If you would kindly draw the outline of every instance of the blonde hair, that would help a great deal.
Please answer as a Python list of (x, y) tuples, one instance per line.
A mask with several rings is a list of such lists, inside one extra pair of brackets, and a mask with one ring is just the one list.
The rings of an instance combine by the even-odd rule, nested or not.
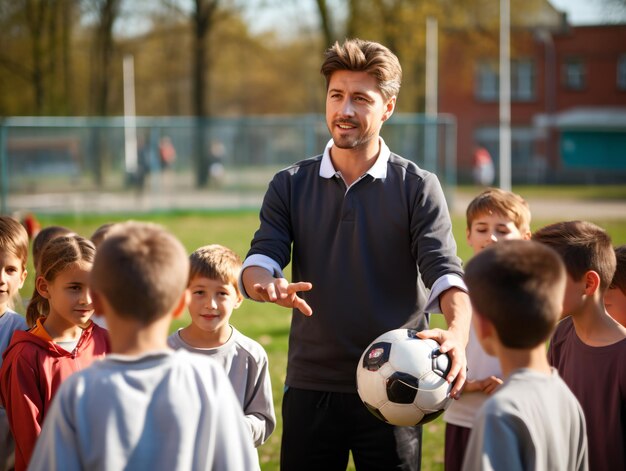
[(114, 226), (99, 246), (91, 275), (91, 282), (93, 290), (105, 298), (119, 317), (138, 321), (145, 326), (170, 313), (186, 289), (189, 270), (189, 263), (186, 250), (178, 239), (158, 224), (128, 221)]
[(46, 226), (40, 230), (33, 240), (32, 245), (33, 264), (36, 270), (38, 265), (39, 259), (43, 249), (48, 242), (56, 237), (69, 235), (75, 233), (66, 227), (53, 225), (54, 226)]
[[(46, 281), (51, 282), (63, 271), (69, 267), (77, 264), (84, 263), (93, 264), (95, 256), (95, 248), (91, 241), (75, 234), (64, 236), (58, 236), (50, 240), (43, 248), (40, 257), (37, 269), (37, 276), (43, 277)], [(32, 297), (27, 307), (26, 314), (26, 320), (28, 325), (32, 327), (36, 322), (38, 318), (47, 316), (49, 312), (49, 303), (47, 299), (43, 297), (35, 287)]]
[(199, 248), (190, 255), (190, 262), (189, 283), (196, 277), (205, 277), (211, 279), (219, 280), (224, 283), (232, 285), (235, 289), (238, 296), (241, 296), (238, 285), (238, 278), (242, 264), (240, 257), (235, 252), (228, 248), (218, 244), (211, 244)]
[(29, 246), (29, 241), (28, 234), (25, 228), (20, 222), (13, 218), (8, 216), (0, 216), (0, 251), (10, 253), (19, 259), (22, 263), (22, 271), (26, 270)]
[(473, 221), (481, 215), (496, 213), (509, 218), (522, 233), (530, 231), (531, 215), (530, 209), (528, 203), (518, 194), (496, 188), (488, 188), (473, 199), (468, 206), (466, 212), (466, 217), (467, 229), (470, 231)]

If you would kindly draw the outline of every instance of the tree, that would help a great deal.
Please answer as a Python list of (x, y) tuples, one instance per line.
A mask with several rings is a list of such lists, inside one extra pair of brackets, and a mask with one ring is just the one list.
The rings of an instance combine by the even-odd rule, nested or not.
[(17, 1), (3, 0), (0, 4), (0, 18), (3, 34), (0, 40), (3, 46), (0, 53), (0, 67), (10, 74), (24, 81), (31, 89), (32, 99), (31, 114), (56, 114), (65, 111), (69, 102), (70, 87), (68, 82), (71, 66), (71, 48), (68, 40), (72, 31), (72, 20), (76, 3), (72, 0), (23, 0)]

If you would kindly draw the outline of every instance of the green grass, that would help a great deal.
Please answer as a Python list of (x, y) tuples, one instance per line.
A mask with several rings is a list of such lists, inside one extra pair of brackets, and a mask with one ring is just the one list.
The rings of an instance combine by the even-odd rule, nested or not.
[[(258, 225), (257, 212), (247, 211), (243, 212), (180, 212), (145, 215), (129, 215), (90, 216), (86, 215), (62, 216), (37, 215), (43, 226), (55, 224), (67, 226), (83, 236), (89, 237), (98, 226), (104, 223), (130, 219), (151, 221), (164, 225), (179, 237), (189, 251), (209, 243), (218, 243), (231, 247), (244, 258), (252, 236)], [(233, 315), (232, 322), (244, 333), (260, 342), (268, 352), (274, 397), (278, 419), (277, 429), (266, 443), (259, 450), (263, 470), (278, 470), (281, 429), (280, 406), (286, 367), (286, 355), (291, 312), (271, 304), (262, 304), (246, 301)], [(441, 418), (425, 426), (423, 453), (423, 470), (443, 470), (443, 438), (444, 424)], [(626, 243), (626, 213), (624, 219), (606, 221), (598, 220), (594, 222), (606, 228), (613, 238), (616, 245)], [(459, 256), (465, 261), (471, 256), (465, 238), (465, 224), (463, 216), (453, 216), (453, 227), (458, 246)], [(27, 298), (32, 292), (34, 271), (31, 266), (30, 273), (22, 293)], [(433, 326), (446, 327), (441, 316), (433, 316)], [(533, 222), (533, 230), (554, 221), (542, 220)], [(189, 322), (189, 318), (185, 317), (173, 325), (172, 329)], [(599, 195), (601, 191), (590, 191), (589, 196)], [(569, 195), (566, 190), (565, 197)]]

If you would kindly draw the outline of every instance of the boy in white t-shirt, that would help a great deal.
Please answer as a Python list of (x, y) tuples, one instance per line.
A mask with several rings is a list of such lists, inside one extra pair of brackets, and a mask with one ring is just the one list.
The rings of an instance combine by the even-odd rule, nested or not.
[[(487, 354), (479, 344), (473, 325), (470, 330), (469, 340), (466, 349), (468, 372), (467, 381), (460, 398), (452, 403), (443, 415), (446, 423), (445, 442), (445, 471), (457, 471), (461, 469), (467, 444), (476, 413), (481, 406), (502, 382), (502, 374), (498, 359)], [(487, 247), (501, 240), (516, 239), (530, 239), (530, 225), (531, 215), (528, 205), (524, 199), (517, 194), (494, 188), (490, 188), (482, 192), (470, 202), (466, 211), (467, 228), (466, 230), (467, 240), (475, 255)]]

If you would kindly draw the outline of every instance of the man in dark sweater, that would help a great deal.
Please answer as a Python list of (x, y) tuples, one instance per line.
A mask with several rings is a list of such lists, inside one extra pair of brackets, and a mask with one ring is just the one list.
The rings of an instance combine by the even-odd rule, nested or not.
[[(283, 423), (281, 462), (282, 470), (345, 469), (351, 451), (357, 469), (419, 469), (421, 456), (421, 427), (395, 427), (377, 420), (362, 404), (356, 391), (355, 371), (362, 351), (375, 337), (393, 328), (410, 327), (423, 331), (418, 336), (437, 340), (453, 361), (448, 381), (455, 380), (451, 394), (458, 395), (465, 380), (465, 351), (471, 314), (446, 203), (437, 177), (389, 150), (379, 134), (382, 125), (393, 113), (401, 80), (401, 68), (396, 56), (380, 44), (354, 39), (328, 48), (322, 70), (327, 86), (326, 119), (332, 138), (321, 155), (297, 163), (275, 175), (264, 198), (259, 225), (239, 278), (246, 297), (273, 303), (293, 309), (285, 392), (282, 405)], [(427, 312), (443, 312), (449, 330), (428, 330)], [(283, 270), (292, 261), (293, 284), (284, 278)]]

